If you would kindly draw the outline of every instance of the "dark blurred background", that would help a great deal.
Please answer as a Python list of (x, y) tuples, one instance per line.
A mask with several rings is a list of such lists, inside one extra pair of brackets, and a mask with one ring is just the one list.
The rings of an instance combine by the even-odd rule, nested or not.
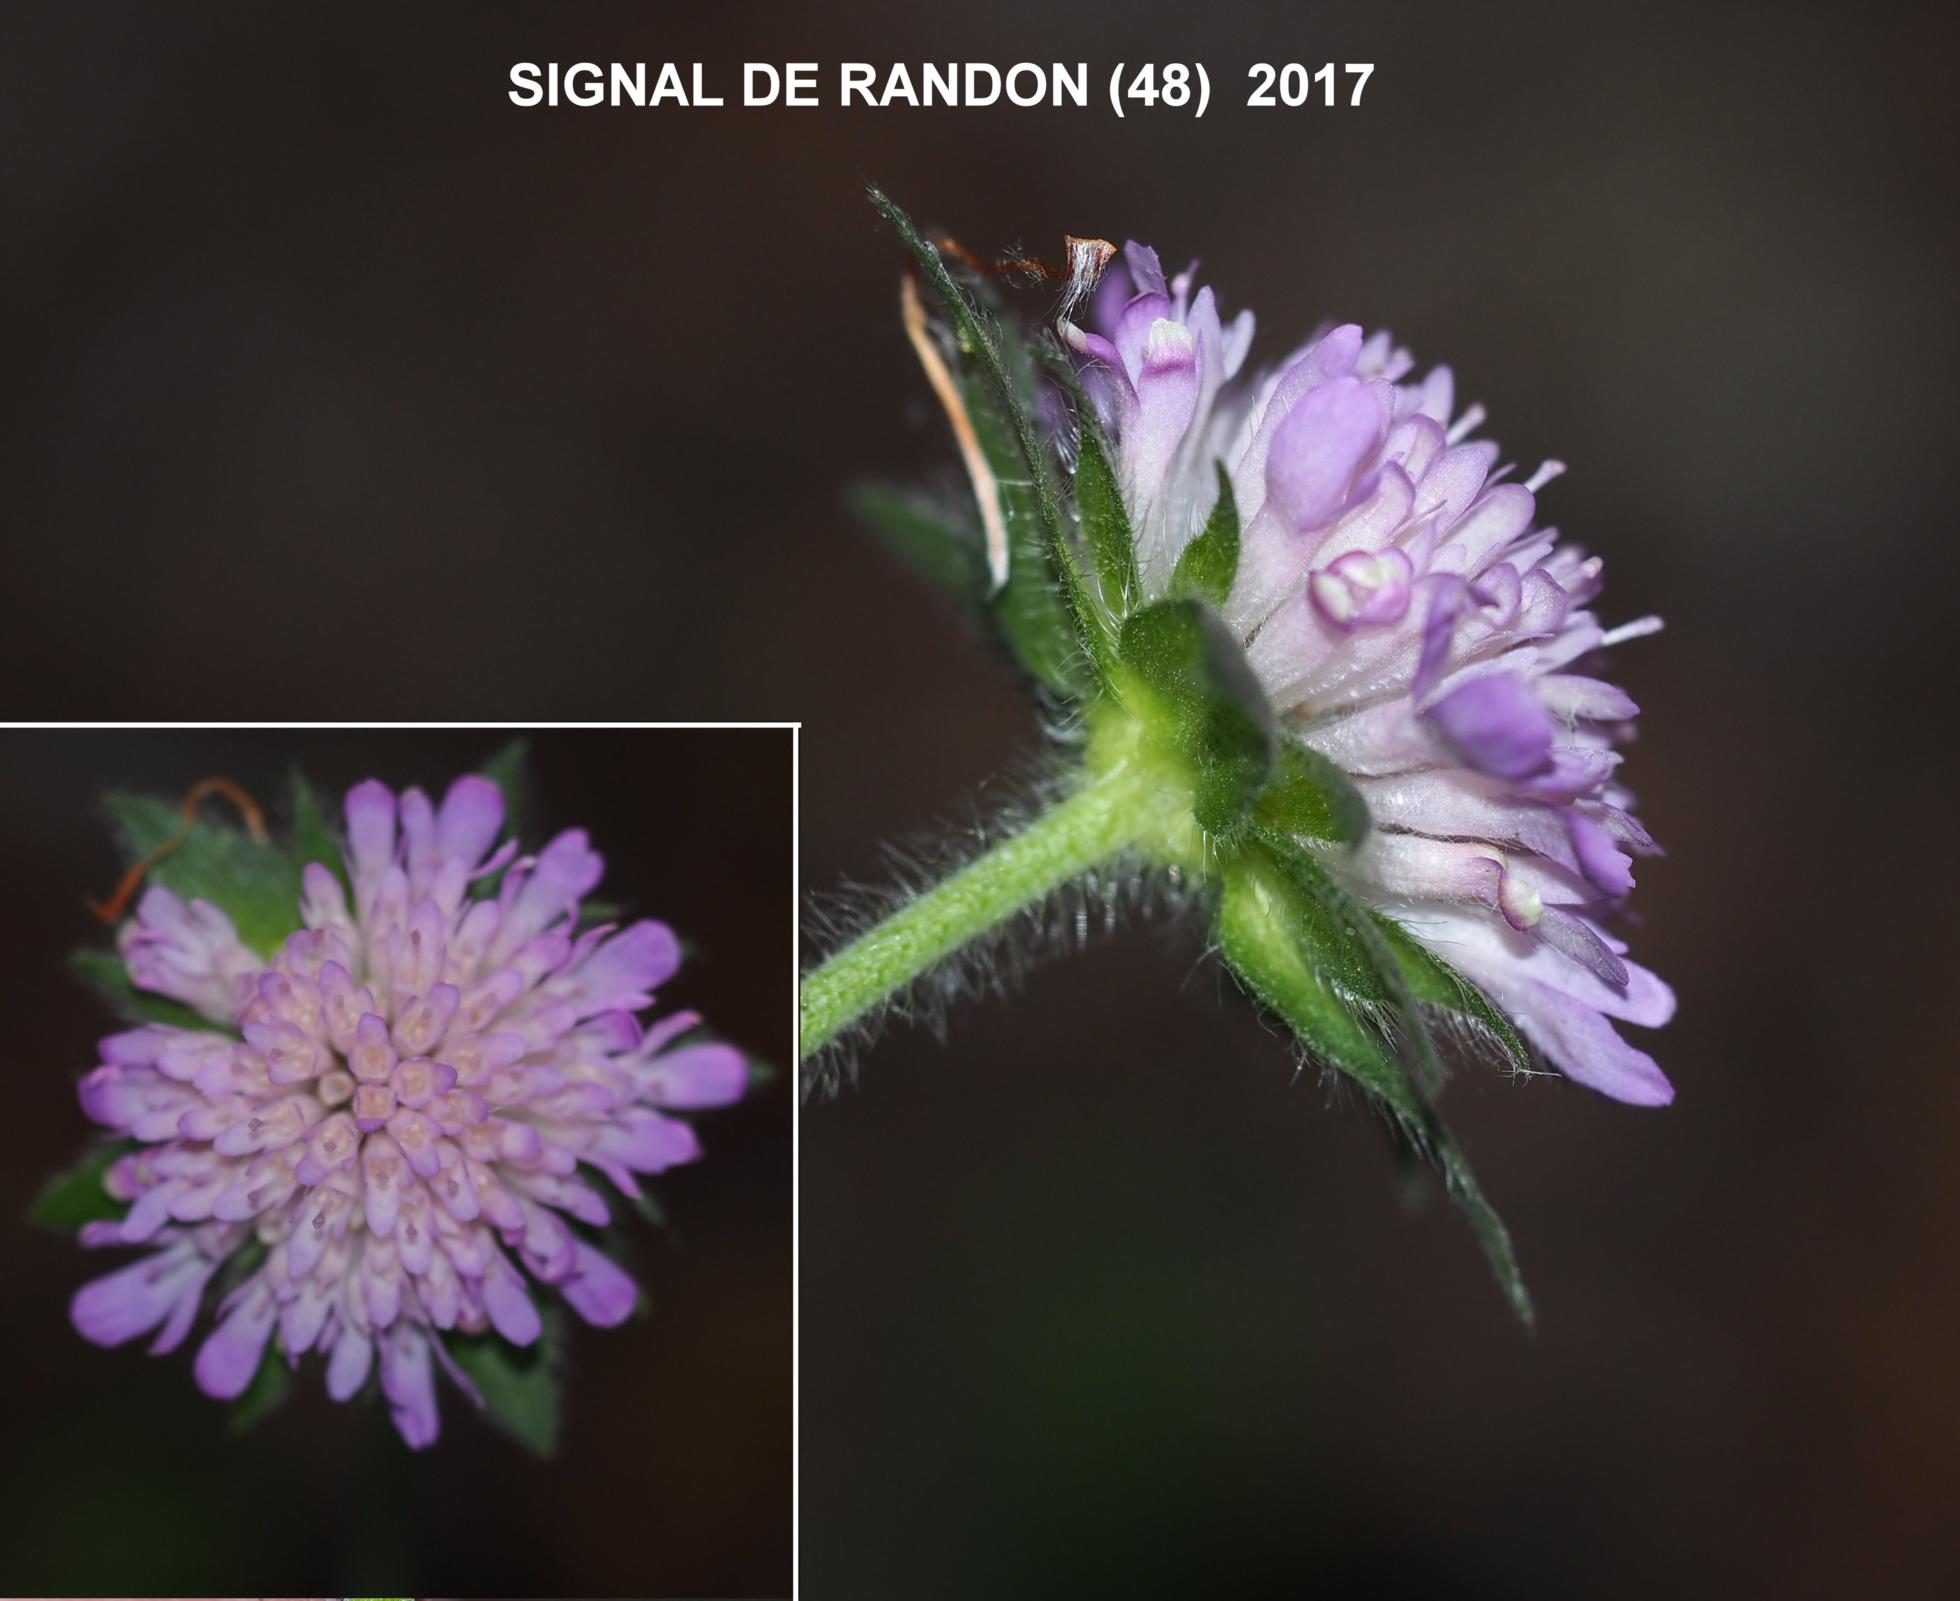
[[(673, 925), (690, 952), (659, 1006), (698, 1010), (715, 1030), (779, 1071), (738, 1106), (700, 1118), (705, 1159), (652, 1181), (669, 1225), (632, 1230), (652, 1314), (610, 1332), (574, 1326), (559, 1455), (541, 1463), (487, 1428), (453, 1387), (439, 1381), (443, 1438), (419, 1455), (399, 1447), (383, 1407), (331, 1404), (316, 1360), (306, 1363), (284, 1408), (240, 1438), (191, 1380), (190, 1357), (208, 1322), (174, 1356), (150, 1358), (141, 1342), (103, 1352), (73, 1334), (66, 1309), (76, 1287), (132, 1258), (14, 1223), (0, 1231), (9, 1312), (0, 1331), (8, 1489), (0, 1532), (0, 1585), (9, 1593), (162, 1595), (308, 1587), (524, 1595), (781, 1595), (789, 1593), (792, 1448), (792, 867), (792, 739), (788, 729), (533, 732), (533, 847), (564, 827), (584, 826), (607, 862), (599, 893)], [(440, 792), (513, 737), (494, 731), (193, 732), (0, 732), (0, 817), (11, 865), (0, 958), (9, 977), (9, 1085), (0, 1216), (20, 1220), (46, 1173), (67, 1163), (89, 1135), (72, 1088), (113, 1020), (64, 970), (69, 948), (107, 939), (81, 898), (107, 895), (123, 865), (96, 810), (105, 789), (179, 796), (202, 777), (223, 773), (279, 814), (294, 764), (334, 796), (368, 775)]]
[[(1286, 1053), (1174, 936), (1119, 938), (960, 1018), (952, 1049), (893, 1034), (845, 1102), (809, 1111), (803, 1171), (803, 1562), (811, 1597), (1249, 1590), (1284, 1578), (1490, 1594), (1929, 1593), (1960, 1574), (1952, 1511), (1960, 1485), (1960, 1080), (1954, 1070), (1949, 636), (1956, 563), (1953, 8), (1879, 5), (918, 5), (493, 7), (53, 8), (15, 19), (0, 65), (13, 330), (0, 695), (33, 715), (730, 715), (804, 718), (803, 873), (811, 886), (879, 875), (879, 841), (959, 812), (1039, 741), (1024, 701), (988, 651), (880, 555), (839, 510), (848, 476), (942, 466), (951, 452), (896, 324), (897, 247), (860, 198), (867, 177), (980, 251), (1054, 250), (1064, 232), (1146, 237), (1261, 316), (1263, 360), (1330, 315), (1390, 326), (1425, 360), (1449, 360), (1518, 460), (1569, 460), (1545, 513), (1608, 558), (1610, 614), (1667, 613), (1669, 633), (1619, 658), (1646, 718), (1629, 772), (1670, 855), (1643, 875), (1637, 948), (1683, 996), (1658, 1048), (1680, 1100), (1642, 1113), (1555, 1085), (1461, 1077), (1447, 1105), (1518, 1238), (1543, 1325), (1523, 1339), (1446, 1208), (1406, 1221), (1372, 1120), (1290, 1079)], [(515, 110), (504, 96), (513, 60), (703, 60), (734, 86), (741, 61), (930, 60), (1143, 61), (1204, 60), (1215, 96), (1204, 121), (1162, 111)], [(503, 1536), (569, 1515), (544, 1480), (528, 1480), (437, 1583), (467, 1592), (500, 1560), (570, 1594), (664, 1550), (664, 1525), (616, 1514), (543, 1547)], [(214, 1498), (121, 1419), (170, 1389), (135, 1360), (91, 1470), (157, 1484), (151, 1530)], [(1233, 103), (1254, 61), (1377, 62), (1361, 108), (1250, 111)], [(73, 999), (47, 1072), (64, 1073), (91, 1019)], [(285, 1452), (311, 1476), (290, 1504), (338, 1493), (323, 1457)], [(50, 839), (81, 829), (79, 801), (45, 799)], [(48, 917), (28, 928), (41, 961), (67, 940)], [(225, 1537), (268, 1540), (269, 1499)]]

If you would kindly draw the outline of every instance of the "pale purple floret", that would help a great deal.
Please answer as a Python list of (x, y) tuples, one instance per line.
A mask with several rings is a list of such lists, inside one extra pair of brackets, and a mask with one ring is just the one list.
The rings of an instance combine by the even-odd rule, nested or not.
[(228, 916), (210, 903), (196, 899), (187, 906), (167, 890), (152, 887), (139, 902), (137, 916), (124, 925), (118, 940), (120, 954), (134, 982), (142, 988), (179, 1000), (214, 1021), (229, 1022), (238, 1008), (240, 982), (261, 967), (260, 959), (242, 945)]
[(1652, 1058), (1624, 1042), (1609, 1019), (1656, 1027), (1673, 1015), (1673, 993), (1604, 929), (1632, 888), (1631, 857), (1656, 851), (1615, 771), (1637, 709), (1623, 691), (1580, 670), (1602, 648), (1657, 630), (1654, 617), (1606, 630), (1589, 607), (1601, 588), (1601, 562), (1534, 523), (1537, 492), (1564, 469), (1552, 461), (1518, 484), (1491, 443), (1471, 440), (1483, 408), (1456, 411), (1453, 375), (1441, 366), (1416, 379), (1409, 353), (1350, 324), (1324, 331), (1263, 377), (1241, 377), (1252, 325), (1244, 313), (1227, 329), (1191, 270), (1167, 280), (1153, 251), (1131, 243), (1099, 289), (1088, 327), (1059, 325), (1113, 446), (1147, 599), (1166, 594), (1178, 555), (1201, 530), (1216, 498), (1214, 461), (1225, 462), (1242, 524), (1240, 567), (1223, 609), (1287, 734), (1340, 763), (1367, 798), (1376, 828), (1356, 852), (1328, 855), (1329, 868), (1489, 993), (1548, 1060), (1574, 1080), (1629, 1103), (1666, 1104), (1673, 1091)]
[[(492, 848), (503, 827), (503, 798), (494, 783), (464, 777), (435, 810), (423, 793), (359, 784), (345, 803), (351, 904), (336, 874), (316, 863), (302, 873), (301, 929), (268, 961), (245, 949), (222, 911), (151, 888), (119, 940), (134, 983), (189, 1004), (236, 1034), (152, 1025), (108, 1038), (79, 1095), (89, 1117), (143, 1143), (111, 1167), (106, 1187), (130, 1206), (123, 1220), (87, 1226), (84, 1244), (146, 1246), (147, 1255), (77, 1292), (71, 1317), (84, 1338), (109, 1346), (158, 1330), (151, 1350), (168, 1351), (185, 1339), (216, 1271), (250, 1242), (264, 1247), (264, 1261), (227, 1294), (193, 1364), (199, 1386), (218, 1399), (243, 1393), (274, 1338), (293, 1367), (308, 1350), (323, 1354), (329, 1394), (345, 1401), (376, 1373), (401, 1436), (417, 1449), (437, 1438), (436, 1367), (478, 1399), (436, 1335), (450, 1330), (531, 1344), (543, 1328), (529, 1282), (553, 1288), (586, 1322), (612, 1327), (634, 1310), (635, 1283), (564, 1221), (604, 1227), (611, 1209), (587, 1169), (637, 1199), (638, 1178), (700, 1156), (693, 1127), (669, 1112), (729, 1104), (745, 1092), (748, 1066), (733, 1046), (682, 1041), (700, 1022), (691, 1012), (644, 1023), (637, 1015), (680, 966), (679, 942), (657, 921), (578, 931), (578, 907), (604, 868), (580, 830), (558, 835), (534, 860)], [(494, 897), (472, 898), (471, 883), (507, 868)]]

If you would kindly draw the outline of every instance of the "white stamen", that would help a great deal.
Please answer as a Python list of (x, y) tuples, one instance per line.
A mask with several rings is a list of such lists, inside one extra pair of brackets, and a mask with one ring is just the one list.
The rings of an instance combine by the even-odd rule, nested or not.
[(1472, 403), (1446, 432), (1446, 443), (1453, 445), (1457, 443), (1485, 420), (1486, 412), (1485, 407), (1480, 403)]
[(1624, 624), (1603, 634), (1600, 643), (1601, 647), (1608, 647), (1657, 633), (1663, 628), (1663, 620), (1657, 616), (1650, 615)]

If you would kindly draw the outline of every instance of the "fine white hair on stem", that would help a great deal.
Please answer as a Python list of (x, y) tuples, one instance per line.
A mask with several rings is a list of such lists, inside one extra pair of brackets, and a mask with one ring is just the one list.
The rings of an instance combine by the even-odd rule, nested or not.
[[(1191, 908), (1192, 893), (1183, 875), (1126, 854), (1076, 875), (938, 963), (859, 1018), (805, 1061), (800, 1074), (802, 1097), (835, 1092), (856, 1075), (858, 1058), (893, 1020), (924, 1028), (942, 1043), (948, 1038), (956, 1007), (969, 1000), (1008, 996), (1035, 965), (1051, 957), (1077, 952), (1094, 939), (1140, 923), (1170, 920)], [(885, 881), (875, 885), (847, 883), (836, 891), (807, 898), (804, 923), (806, 945), (823, 954), (841, 949), (1041, 815), (1054, 800), (1063, 780), (1045, 766), (1018, 781), (984, 813), (976, 807), (958, 826), (885, 847)]]
[[(1008, 996), (1039, 961), (1079, 951), (1095, 938), (1148, 922), (1189, 927), (1205, 907), (1205, 888), (1189, 876), (1130, 853), (1080, 872), (955, 951), (880, 1001), (809, 1056), (799, 1072), (802, 1098), (836, 1092), (856, 1077), (859, 1058), (894, 1020), (923, 1028), (943, 1044), (949, 1038), (956, 1008), (965, 1001)], [(1066, 783), (1059, 742), (1050, 758), (1024, 772), (985, 812), (975, 807), (958, 824), (885, 847), (885, 877), (877, 884), (851, 883), (805, 901), (805, 941), (817, 953), (832, 954), (883, 923), (1037, 819), (1053, 804)], [(1447, 1060), (1509, 1064), (1509, 1055), (1491, 1031), (1450, 1008), (1418, 1002), (1420, 1017)], [(1391, 1007), (1341, 988), (1342, 1002), (1393, 1047), (1398, 1048), (1405, 1028)], [(1353, 1082), (1296, 1042), (1296, 1072), (1313, 1062), (1330, 1097), (1341, 1100), (1354, 1090)], [(1197, 965), (1227, 973), (1216, 948), (1207, 942)], [(1403, 1121), (1384, 1104), (1378, 1108), (1399, 1125)], [(1421, 1130), (1408, 1126), (1403, 1133), (1420, 1142)], [(1335, 973), (1322, 976), (1339, 987)]]

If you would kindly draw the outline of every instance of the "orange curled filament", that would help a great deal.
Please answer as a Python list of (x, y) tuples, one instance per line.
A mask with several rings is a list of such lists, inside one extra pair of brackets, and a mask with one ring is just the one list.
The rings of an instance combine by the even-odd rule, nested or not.
[(199, 805), (214, 793), (231, 802), (239, 811), (253, 840), (264, 845), (268, 839), (263, 811), (253, 797), (240, 786), (223, 777), (208, 777), (193, 785), (187, 793), (182, 810), (182, 823), (174, 834), (126, 871), (107, 902), (83, 897), (88, 910), (107, 925), (120, 920), (147, 873), (182, 846), (194, 829)]
[(990, 264), (950, 235), (933, 235), (930, 241), (941, 252), (952, 257), (969, 270), (988, 278), (1018, 275), (1049, 281), (1075, 282), (1087, 276), (1091, 285), (1115, 254), (1114, 247), (1104, 240), (1065, 236), (1066, 263), (1058, 264), (1033, 257), (1015, 256)]
[(1012, 257), (990, 264), (952, 237), (947, 235), (933, 235), (930, 241), (941, 252), (954, 258), (969, 270), (986, 277), (995, 278), (1010, 275), (1023, 275), (1046, 280), (1065, 279), (1069, 274), (1067, 268), (1032, 257)]

